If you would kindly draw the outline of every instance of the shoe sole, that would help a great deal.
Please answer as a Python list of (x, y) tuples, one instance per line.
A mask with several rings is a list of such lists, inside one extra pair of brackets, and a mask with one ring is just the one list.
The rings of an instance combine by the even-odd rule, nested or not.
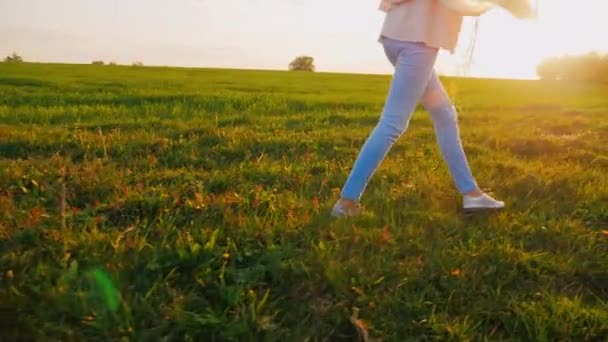
[(477, 208), (463, 208), (463, 212), (466, 214), (470, 214), (482, 212), (495, 212), (500, 211), (504, 209), (504, 207), (481, 207)]
[(360, 216), (360, 214), (350, 215), (335, 215), (334, 213), (330, 213), (330, 217), (338, 219), (347, 218), (352, 218)]

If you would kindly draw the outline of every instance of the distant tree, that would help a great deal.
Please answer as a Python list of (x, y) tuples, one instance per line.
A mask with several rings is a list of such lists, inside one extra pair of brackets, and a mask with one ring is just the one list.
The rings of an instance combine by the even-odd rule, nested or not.
[(537, 74), (541, 79), (550, 80), (581, 81), (608, 82), (608, 55), (603, 55), (593, 52), (588, 54), (572, 56), (568, 55), (557, 57), (552, 57), (544, 60), (537, 66)]
[(9, 56), (7, 56), (4, 60), (5, 63), (21, 63), (23, 62), (23, 58), (21, 56), (14, 52)]
[(102, 61), (94, 61), (93, 60), (92, 65), (103, 65), (106, 64)]
[(118, 64), (114, 61), (111, 61), (107, 64), (111, 66), (115, 66)]
[(292, 71), (306, 71), (313, 72), (315, 71), (314, 58), (309, 56), (299, 56), (294, 59), (289, 65), (289, 70)]
[(133, 62), (132, 65), (132, 66), (137, 67), (142, 67), (144, 66), (143, 62), (139, 61), (135, 61), (137, 62)]
[(537, 74), (541, 79), (546, 80), (558, 80), (560, 77), (560, 58), (556, 57), (548, 58), (542, 61), (537, 67)]

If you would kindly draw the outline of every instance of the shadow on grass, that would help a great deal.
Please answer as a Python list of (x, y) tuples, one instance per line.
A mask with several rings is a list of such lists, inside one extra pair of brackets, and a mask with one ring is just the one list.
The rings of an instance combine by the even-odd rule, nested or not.
[(9, 77), (0, 77), (0, 86), (4, 85), (14, 87), (51, 87), (55, 84), (50, 82), (36, 79), (23, 78)]
[[(202, 95), (196, 94), (170, 95), (149, 95), (131, 94), (123, 95), (119, 93), (99, 93), (97, 89), (90, 89), (89, 93), (73, 95), (67, 95), (63, 92), (55, 94), (37, 94), (9, 97), (1, 99), (0, 104), (11, 106), (30, 105), (35, 102), (38, 107), (63, 106), (117, 106), (132, 108), (147, 106), (165, 107), (169, 110), (176, 105), (202, 112), (219, 114), (231, 112), (236, 113), (254, 110), (269, 115), (282, 116), (286, 113), (337, 111), (369, 110), (375, 104), (351, 102), (308, 101), (293, 98), (288, 99), (265, 95), (245, 94)], [(29, 84), (43, 86), (47, 84), (33, 80), (29, 81), (10, 80), (6, 82)]]
[(42, 158), (49, 158), (59, 153), (70, 156), (75, 160), (81, 160), (85, 152), (76, 143), (70, 142), (42, 142), (9, 141), (7, 142), (0, 142), (0, 158), (15, 159), (25, 159), (33, 157)]

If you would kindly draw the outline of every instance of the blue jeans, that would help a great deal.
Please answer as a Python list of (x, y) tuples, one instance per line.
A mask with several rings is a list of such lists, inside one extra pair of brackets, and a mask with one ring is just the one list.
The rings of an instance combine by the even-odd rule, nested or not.
[(472, 175), (461, 143), (457, 121), (457, 113), (434, 70), (438, 49), (429, 47), (422, 43), (406, 42), (383, 38), (384, 50), (390, 62), (396, 67), (386, 102), (380, 120), (361, 150), (348, 179), (341, 193), (342, 198), (355, 201), (359, 201), (371, 177), (397, 139), (406, 131), (411, 116), (420, 101), (431, 116), (437, 140), (444, 159), (446, 161), (453, 179), (459, 191), (465, 193), (479, 189)]

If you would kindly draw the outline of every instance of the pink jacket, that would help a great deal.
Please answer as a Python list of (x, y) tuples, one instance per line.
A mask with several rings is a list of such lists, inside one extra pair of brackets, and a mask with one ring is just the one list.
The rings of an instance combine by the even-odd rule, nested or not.
[(459, 35), (461, 28), (463, 15), (449, 9), (442, 4), (440, 0), (381, 0), (380, 9), (386, 12), (386, 15), (380, 36), (393, 39), (412, 42), (421, 42), (431, 47), (442, 48), (453, 52), (457, 44)]

